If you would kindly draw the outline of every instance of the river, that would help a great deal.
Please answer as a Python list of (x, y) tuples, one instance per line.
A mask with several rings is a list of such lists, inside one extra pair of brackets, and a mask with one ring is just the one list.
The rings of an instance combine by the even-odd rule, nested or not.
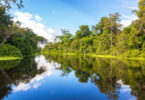
[(82, 56), (78, 57), (79, 56), (57, 55), (46, 55), (39, 55), (35, 57), (31, 57), (20, 60), (0, 61), (0, 99), (9, 100), (109, 100), (107, 99), (116, 100), (143, 100), (145, 97), (145, 61), (128, 60), (110, 59), (87, 57)]

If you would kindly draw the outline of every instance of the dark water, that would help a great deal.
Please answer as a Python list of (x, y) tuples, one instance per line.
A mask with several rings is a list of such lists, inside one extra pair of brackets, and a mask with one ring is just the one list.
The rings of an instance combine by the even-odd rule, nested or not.
[(27, 58), (23, 60), (4, 61), (0, 61), (0, 99), (9, 100), (105, 100), (109, 99), (118, 100), (145, 100), (145, 62), (141, 61), (125, 60), (123, 61), (115, 59), (106, 59), (86, 57), (66, 56), (57, 56), (42, 55), (31, 58)]

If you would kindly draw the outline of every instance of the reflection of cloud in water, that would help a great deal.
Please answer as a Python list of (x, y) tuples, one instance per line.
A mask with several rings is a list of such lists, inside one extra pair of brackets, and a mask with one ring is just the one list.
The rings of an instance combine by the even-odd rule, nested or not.
[(20, 83), (19, 85), (14, 88), (14, 92), (21, 91), (25, 91), (31, 88), (30, 85), (24, 83)]
[(33, 88), (35, 89), (39, 87), (41, 85), (40, 81), (46, 77), (51, 75), (53, 72), (55, 68), (59, 66), (57, 63), (52, 62), (48, 62), (43, 55), (39, 55), (41, 56), (37, 56), (35, 59), (35, 60), (37, 64), (37, 68), (38, 70), (42, 68), (46, 71), (45, 72), (39, 75), (36, 75), (35, 77), (31, 79), (29, 83), (24, 83), (22, 82), (18, 84), (20, 85), (14, 86), (13, 91), (15, 92), (22, 91), (26, 91)]
[[(126, 94), (127, 93), (131, 93), (131, 89), (129, 85), (125, 85), (122, 80), (119, 80), (118, 82), (121, 86), (120, 93)], [(136, 97), (130, 97), (126, 100), (137, 100)]]
[(37, 89), (41, 84), (39, 83), (37, 83), (33, 85), (33, 88)]
[(119, 80), (118, 82), (121, 86), (120, 92), (124, 93), (125, 92), (131, 92), (130, 86), (126, 85), (124, 85), (122, 80)]

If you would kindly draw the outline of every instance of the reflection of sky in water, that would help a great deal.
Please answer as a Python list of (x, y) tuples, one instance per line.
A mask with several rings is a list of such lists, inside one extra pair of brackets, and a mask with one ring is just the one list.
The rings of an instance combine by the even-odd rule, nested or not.
[[(45, 57), (41, 55), (36, 57), (35, 60), (37, 63), (37, 68), (39, 69), (43, 68), (46, 71), (39, 75), (37, 75), (33, 78), (31, 79), (29, 83), (21, 82), (16, 86), (13, 85), (12, 87), (13, 89), (12, 93), (8, 95), (9, 96), (4, 99), (9, 100), (44, 100), (48, 99), (53, 100), (77, 100), (96, 100), (96, 98), (100, 100), (105, 100), (109, 99), (106, 97), (108, 96), (103, 93), (101, 93), (97, 86), (93, 84), (89, 81), (88, 83), (81, 83), (77, 80), (79, 79), (75, 77), (74, 72), (72, 72), (67, 76), (65, 76), (61, 77), (61, 71), (55, 70), (56, 67), (57, 69), (60, 65), (51, 61), (52, 62), (48, 62), (45, 58)], [(122, 84), (124, 83), (120, 80), (117, 82), (122, 85), (121, 86), (121, 87), (118, 100), (135, 100), (136, 98), (130, 94), (131, 90), (129, 86)]]
[[(121, 84), (121, 89), (119, 90), (120, 92), (120, 96), (121, 94), (120, 100), (125, 100), (127, 99), (125, 98), (128, 94), (129, 96), (131, 92), (130, 86), (126, 85), (124, 85), (122, 80), (119, 80), (118, 83)], [(131, 97), (126, 100), (137, 100), (136, 99), (135, 97)]]
[(41, 80), (42, 80), (46, 77), (51, 75), (55, 68), (59, 66), (57, 63), (52, 62), (48, 62), (45, 58), (44, 56), (40, 55), (41, 56), (37, 56), (35, 59), (35, 60), (37, 64), (37, 69), (41, 69), (41, 68), (45, 69), (45, 72), (39, 75), (37, 75), (33, 78), (31, 80), (29, 83), (26, 83), (20, 82), (19, 85), (13, 87), (13, 91), (15, 92), (22, 91), (26, 91), (33, 88), (36, 89), (41, 85)]

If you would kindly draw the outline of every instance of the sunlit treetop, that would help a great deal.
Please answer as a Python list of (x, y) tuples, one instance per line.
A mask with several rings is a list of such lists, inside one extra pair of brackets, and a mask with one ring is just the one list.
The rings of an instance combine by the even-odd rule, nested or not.
[(137, 12), (138, 17), (144, 17), (145, 15), (145, 0), (140, 0), (139, 5), (139, 9), (138, 14)]

